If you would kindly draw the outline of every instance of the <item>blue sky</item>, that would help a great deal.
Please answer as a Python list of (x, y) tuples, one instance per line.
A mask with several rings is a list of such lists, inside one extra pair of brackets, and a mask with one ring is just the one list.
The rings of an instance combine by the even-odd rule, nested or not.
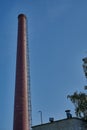
[(25, 0), (17, 1), (19, 0), (12, 1), (10, 0), (6, 1), (4, 0), (0, 2), (0, 17), (1, 15), (0, 24), (0, 85), (0, 130), (12, 130), (13, 124), (13, 109), (14, 99), (15, 77), (16, 52), (17, 42), (17, 22), (18, 22), (17, 18), (20, 13), (24, 13), (27, 17), (28, 21), (28, 36), (30, 56), (30, 65), (31, 87), (32, 113), (32, 125), (36, 125), (40, 123), (40, 113), (37, 111), (41, 110), (43, 114), (43, 121), (44, 123), (49, 121), (49, 117), (54, 117), (55, 120), (66, 118), (65, 109), (71, 109), (72, 116), (74, 116), (74, 108), (72, 103), (67, 99), (67, 94), (71, 94), (75, 91), (84, 91), (84, 86), (87, 83), (83, 72), (82, 63), (82, 58), (87, 55), (87, 1), (77, 0)]

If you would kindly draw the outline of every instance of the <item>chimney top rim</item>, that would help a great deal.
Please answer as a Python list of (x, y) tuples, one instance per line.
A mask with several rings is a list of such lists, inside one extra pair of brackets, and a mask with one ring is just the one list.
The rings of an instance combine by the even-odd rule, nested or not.
[(24, 17), (26, 20), (26, 15), (24, 14), (19, 14), (18, 16), (18, 20), (20, 17)]

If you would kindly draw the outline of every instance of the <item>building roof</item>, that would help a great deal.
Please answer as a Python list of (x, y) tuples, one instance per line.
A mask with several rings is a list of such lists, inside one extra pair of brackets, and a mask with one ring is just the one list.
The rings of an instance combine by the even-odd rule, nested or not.
[(33, 126), (32, 127), (32, 128), (41, 126), (48, 125), (55, 123), (66, 122), (64, 121), (72, 120), (76, 120), (80, 121), (78, 120), (83, 121), (82, 119), (76, 117), (72, 117), (72, 118), (67, 119), (69, 118), (67, 118), (59, 120), (53, 121), (54, 122), (49, 122), (37, 125)]

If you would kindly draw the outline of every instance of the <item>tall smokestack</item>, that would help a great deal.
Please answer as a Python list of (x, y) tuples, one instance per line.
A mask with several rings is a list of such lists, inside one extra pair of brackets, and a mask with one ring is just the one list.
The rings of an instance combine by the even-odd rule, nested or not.
[(18, 17), (18, 32), (17, 47), (17, 51), (16, 68), (16, 75), (15, 88), (15, 92), (14, 109), (14, 115), (13, 130), (30, 130), (30, 122), (29, 122), (31, 118), (30, 116), (29, 118), (30, 113), (29, 115), (28, 106), (28, 90), (29, 90), (28, 86), (29, 82), (28, 77), (28, 70), (27, 65), (28, 67), (27, 54), (27, 33), (26, 16), (24, 14), (20, 14)]

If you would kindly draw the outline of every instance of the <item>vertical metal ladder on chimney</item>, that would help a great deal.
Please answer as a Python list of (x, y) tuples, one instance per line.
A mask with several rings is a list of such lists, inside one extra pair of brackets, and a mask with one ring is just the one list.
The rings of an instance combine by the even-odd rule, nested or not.
[[(30, 117), (28, 118), (29, 119), (29, 127), (30, 127), (30, 130), (31, 130), (31, 127), (32, 127), (32, 105), (31, 105), (31, 89), (30, 89), (30, 61), (29, 61), (29, 45), (28, 45), (28, 31), (27, 30), (29, 30), (27, 29), (29, 27), (27, 26), (27, 22), (26, 22), (26, 30), (27, 31), (26, 34), (27, 34), (26, 38), (27, 37), (26, 39), (27, 39), (27, 42), (26, 43), (27, 43), (26, 47), (27, 47), (26, 50), (27, 50), (27, 55), (26, 58), (27, 58), (27, 83), (28, 83), (28, 113), (29, 114), (28, 117)], [(26, 20), (27, 21), (27, 20)]]

